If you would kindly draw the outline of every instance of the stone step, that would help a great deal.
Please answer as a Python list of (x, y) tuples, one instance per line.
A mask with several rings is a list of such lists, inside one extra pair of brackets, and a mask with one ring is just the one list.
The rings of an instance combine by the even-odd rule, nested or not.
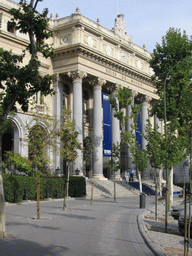
[[(94, 180), (94, 185), (93, 196), (96, 197), (113, 197), (114, 195), (114, 181), (108, 180)], [(133, 188), (129, 185), (122, 181), (116, 181), (116, 197), (123, 197), (137, 195), (139, 194), (139, 191)], [(92, 196), (91, 195), (92, 184), (92, 180), (87, 178), (86, 181), (86, 192), (88, 197)]]

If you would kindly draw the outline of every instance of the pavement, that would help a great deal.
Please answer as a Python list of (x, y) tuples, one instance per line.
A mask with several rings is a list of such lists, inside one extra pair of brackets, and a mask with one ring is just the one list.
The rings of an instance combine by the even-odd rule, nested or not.
[[(118, 198), (115, 204), (111, 198), (98, 198), (93, 200), (93, 205), (90, 205), (90, 198), (77, 198), (68, 200), (68, 206), (66, 211), (62, 210), (63, 201), (59, 199), (57, 200), (44, 201), (40, 203), (41, 211), (41, 219), (37, 221), (36, 214), (36, 202), (24, 202), (20, 204), (6, 204), (6, 215), (7, 233), (8, 237), (4, 239), (0, 239), (0, 256), (47, 256), (51, 255), (62, 256), (73, 256), (86, 255), (90, 256), (119, 255), (135, 255), (144, 256), (157, 255), (161, 256), (166, 255), (183, 255), (184, 239), (178, 231), (177, 223), (169, 214), (168, 233), (164, 233), (164, 213), (165, 201), (159, 201), (158, 208), (158, 221), (154, 221), (154, 196), (146, 196), (146, 209), (140, 209), (139, 204), (139, 196), (132, 196), (128, 197)], [(179, 203), (181, 199), (176, 198), (175, 204)], [(192, 244), (190, 244), (190, 254), (192, 251)]]
[[(155, 221), (155, 207), (147, 207), (146, 211), (142, 213), (138, 216), (139, 220), (138, 222), (140, 227), (140, 229), (145, 241), (154, 253), (156, 255), (162, 256), (163, 255), (184, 255), (184, 238), (181, 234), (178, 229), (178, 220), (176, 220), (172, 217), (170, 211), (168, 214), (168, 231), (169, 232), (165, 233), (165, 200), (159, 200), (158, 202), (157, 221)], [(173, 205), (179, 204), (184, 200), (175, 195)], [(188, 255), (192, 255), (192, 242), (190, 241), (189, 251)]]

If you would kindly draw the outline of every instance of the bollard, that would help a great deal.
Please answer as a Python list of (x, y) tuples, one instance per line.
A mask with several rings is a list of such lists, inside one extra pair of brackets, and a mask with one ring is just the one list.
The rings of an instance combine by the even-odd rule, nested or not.
[(146, 194), (142, 193), (140, 195), (140, 208), (145, 208), (145, 195)]

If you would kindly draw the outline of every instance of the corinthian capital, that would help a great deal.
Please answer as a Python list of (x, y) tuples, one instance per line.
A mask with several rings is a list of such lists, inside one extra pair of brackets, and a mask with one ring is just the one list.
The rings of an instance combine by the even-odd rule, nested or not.
[(87, 74), (87, 73), (78, 69), (78, 70), (73, 71), (69, 72), (68, 71), (68, 76), (72, 78), (74, 80), (79, 79), (77, 80), (81, 80), (88, 75)]
[(137, 98), (138, 92), (134, 90), (133, 90), (132, 91), (131, 89), (132, 95), (133, 100), (136, 96)]
[(143, 95), (142, 99), (142, 103), (149, 103), (152, 99), (153, 98), (147, 95)]
[(91, 84), (95, 87), (101, 88), (106, 82), (107, 81), (98, 77), (95, 77), (91, 82)]

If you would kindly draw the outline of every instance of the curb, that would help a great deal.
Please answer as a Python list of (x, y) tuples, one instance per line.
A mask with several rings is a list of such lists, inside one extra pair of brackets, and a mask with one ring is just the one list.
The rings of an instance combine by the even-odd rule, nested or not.
[(139, 230), (145, 242), (151, 250), (156, 256), (169, 256), (169, 254), (159, 245), (155, 243), (149, 238), (147, 232), (148, 234), (148, 231), (144, 223), (143, 222), (144, 215), (149, 212), (149, 210), (145, 210), (145, 211), (138, 215), (137, 218), (137, 219)]

